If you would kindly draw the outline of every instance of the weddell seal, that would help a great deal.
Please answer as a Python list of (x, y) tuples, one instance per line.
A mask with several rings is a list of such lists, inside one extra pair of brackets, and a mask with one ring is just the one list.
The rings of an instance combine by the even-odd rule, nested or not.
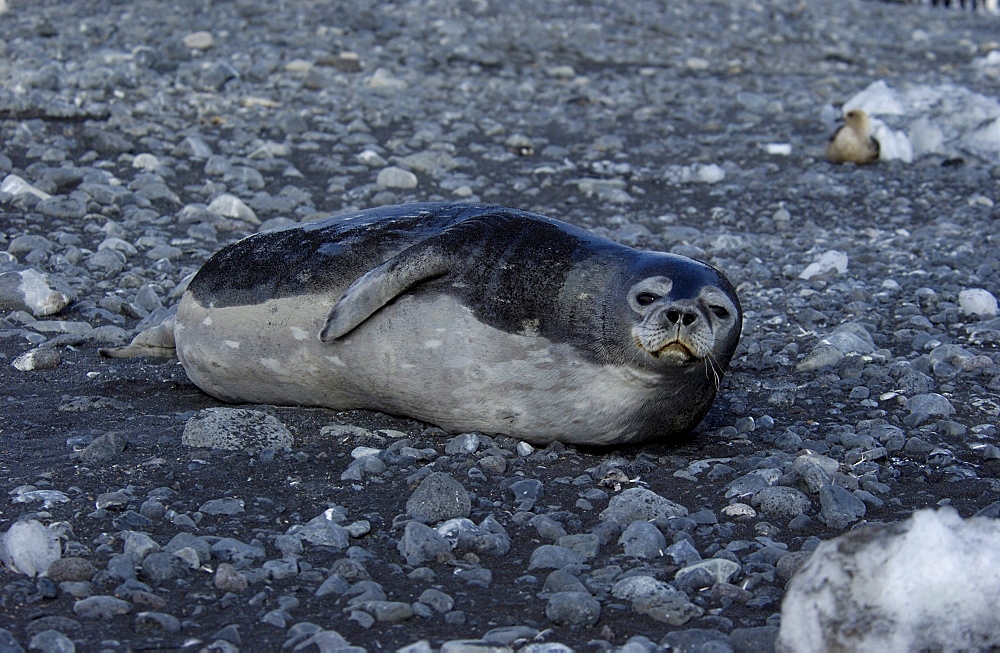
[(181, 298), (174, 321), (136, 337), (131, 346), (101, 352), (107, 356), (125, 356), (174, 350), (190, 379), (205, 392), (227, 402), (322, 406), (340, 410), (365, 408), (415, 418), (451, 431), (505, 434), (534, 443), (560, 442), (604, 445), (668, 439), (691, 431), (707, 413), (736, 347), (742, 324), (741, 306), (732, 286), (716, 268), (683, 256), (636, 250), (551, 218), (516, 209), (478, 204), (424, 203), (377, 208), (254, 234), (220, 250), (200, 269)]

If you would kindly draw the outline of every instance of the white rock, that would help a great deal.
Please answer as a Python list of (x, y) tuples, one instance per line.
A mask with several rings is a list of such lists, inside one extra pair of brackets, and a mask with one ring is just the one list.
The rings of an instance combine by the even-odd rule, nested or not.
[(247, 157), (251, 159), (258, 159), (281, 158), (289, 156), (292, 150), (290, 146), (284, 143), (269, 141), (264, 143), (252, 151)]
[(792, 154), (792, 145), (789, 143), (768, 143), (763, 146), (767, 154), (786, 156)]
[(821, 544), (791, 580), (783, 604), (777, 651), (804, 653), (835, 650), (852, 651), (986, 650), (1000, 645), (1000, 624), (995, 607), (1000, 603), (1000, 521), (982, 518), (963, 520), (951, 507), (939, 511), (919, 510), (906, 522), (858, 529)]
[(31, 576), (44, 575), (52, 562), (60, 558), (60, 546), (57, 536), (48, 528), (36, 520), (26, 520), (13, 523), (0, 542), (0, 558), (8, 568), (16, 572)]
[(757, 513), (755, 509), (744, 503), (737, 502), (724, 507), (721, 511), (724, 515), (731, 517), (755, 517)]
[(996, 316), (998, 313), (998, 302), (996, 297), (987, 290), (980, 288), (962, 290), (959, 294), (959, 305), (963, 313), (972, 315), (987, 316)]
[(416, 175), (411, 172), (395, 166), (390, 166), (380, 171), (377, 177), (377, 185), (383, 188), (392, 189), (409, 190), (417, 187), (418, 181)]
[(159, 170), (162, 166), (161, 162), (155, 155), (148, 153), (141, 153), (134, 158), (132, 164), (133, 168), (151, 171)]
[(310, 61), (302, 59), (293, 59), (285, 65), (285, 70), (289, 72), (298, 73), (306, 73), (314, 68), (314, 64)]
[(256, 225), (262, 224), (253, 210), (237, 197), (231, 194), (225, 193), (216, 198), (208, 205), (207, 210), (219, 216), (236, 219)]
[(16, 196), (26, 193), (34, 195), (40, 199), (49, 199), (51, 195), (36, 188), (22, 178), (13, 174), (8, 174), (0, 184), (0, 192)]
[(385, 68), (377, 68), (365, 84), (370, 88), (375, 89), (402, 90), (407, 87), (407, 83), (393, 76)]
[(183, 39), (184, 45), (189, 48), (203, 50), (211, 48), (214, 44), (214, 39), (211, 33), (206, 31), (199, 31), (187, 35)]
[(700, 71), (706, 70), (710, 67), (710, 63), (707, 59), (699, 57), (690, 57), (685, 61), (685, 65), (691, 70)]
[(48, 347), (46, 348), (37, 348), (21, 354), (14, 359), (12, 366), (16, 369), (23, 372), (37, 370), (50, 369), (58, 366), (61, 362), (61, 356), (58, 350)]
[(367, 457), (375, 456), (382, 451), (378, 448), (363, 446), (358, 446), (353, 449), (350, 454), (353, 459), (358, 459)]
[(843, 252), (836, 250), (829, 250), (823, 254), (815, 261), (809, 265), (800, 273), (799, 278), (806, 280), (822, 276), (835, 271), (840, 274), (846, 272), (848, 265), (848, 256)]
[(5, 305), (9, 308), (28, 310), (36, 317), (42, 317), (56, 314), (72, 302), (73, 298), (63, 292), (52, 288), (46, 275), (32, 268), (15, 272), (11, 272), (0, 274), (0, 306)]
[(566, 79), (570, 79), (576, 76), (576, 72), (572, 65), (561, 65), (557, 66), (548, 67), (545, 72), (549, 77)]
[(704, 183), (713, 184), (723, 180), (725, 177), (725, 171), (719, 166), (715, 164), (706, 164), (697, 166), (695, 173), (695, 180)]
[(387, 164), (386, 160), (376, 152), (370, 149), (366, 149), (357, 155), (358, 162), (373, 168), (382, 167)]
[(672, 165), (667, 167), (664, 172), (664, 177), (671, 183), (683, 184), (696, 182), (713, 184), (725, 178), (725, 172), (721, 167), (716, 164), (695, 164), (690, 166), (684, 166)]

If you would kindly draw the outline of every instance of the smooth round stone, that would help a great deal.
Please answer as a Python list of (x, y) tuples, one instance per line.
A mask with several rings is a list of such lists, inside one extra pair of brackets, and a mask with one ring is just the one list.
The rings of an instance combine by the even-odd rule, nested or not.
[(546, 544), (538, 547), (534, 550), (530, 558), (528, 569), (561, 569), (571, 565), (576, 565), (584, 563), (586, 559), (584, 555), (572, 549), (556, 545), (550, 545)]
[(550, 595), (545, 611), (546, 617), (552, 622), (561, 626), (593, 626), (599, 620), (601, 613), (601, 607), (599, 602), (586, 592), (571, 591), (569, 592), (561, 592)]
[(971, 315), (990, 317), (995, 317), (998, 313), (998, 305), (997, 298), (987, 290), (980, 288), (962, 290), (959, 294), (958, 303), (963, 313)]
[(129, 602), (107, 595), (97, 595), (82, 599), (74, 603), (73, 608), (73, 613), (82, 618), (99, 619), (110, 619), (117, 615), (128, 614), (132, 608)]
[(214, 44), (214, 37), (210, 32), (204, 31), (199, 31), (187, 35), (182, 39), (185, 46), (192, 49), (205, 50), (211, 48)]
[(387, 189), (408, 190), (416, 188), (418, 184), (418, 180), (415, 174), (411, 172), (395, 166), (391, 166), (381, 170), (378, 175), (376, 182), (379, 187)]

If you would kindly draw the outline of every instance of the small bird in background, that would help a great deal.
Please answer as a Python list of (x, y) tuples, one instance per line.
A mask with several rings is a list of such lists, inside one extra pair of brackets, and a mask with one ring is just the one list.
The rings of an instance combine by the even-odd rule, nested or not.
[(844, 117), (844, 124), (837, 129), (831, 136), (826, 146), (826, 158), (830, 161), (838, 164), (848, 162), (852, 162), (859, 165), (874, 163), (879, 159), (880, 151), (880, 144), (872, 135), (871, 119), (866, 112), (860, 109), (854, 109), (847, 112)]

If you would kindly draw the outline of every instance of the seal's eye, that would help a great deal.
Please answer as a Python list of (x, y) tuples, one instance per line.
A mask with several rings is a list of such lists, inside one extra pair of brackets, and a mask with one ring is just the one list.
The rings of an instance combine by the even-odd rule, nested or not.
[(709, 307), (715, 316), (721, 319), (725, 319), (729, 316), (729, 312), (725, 307), (714, 305)]
[(635, 298), (636, 303), (641, 306), (648, 306), (660, 298), (656, 295), (648, 292), (643, 292), (638, 294)]

